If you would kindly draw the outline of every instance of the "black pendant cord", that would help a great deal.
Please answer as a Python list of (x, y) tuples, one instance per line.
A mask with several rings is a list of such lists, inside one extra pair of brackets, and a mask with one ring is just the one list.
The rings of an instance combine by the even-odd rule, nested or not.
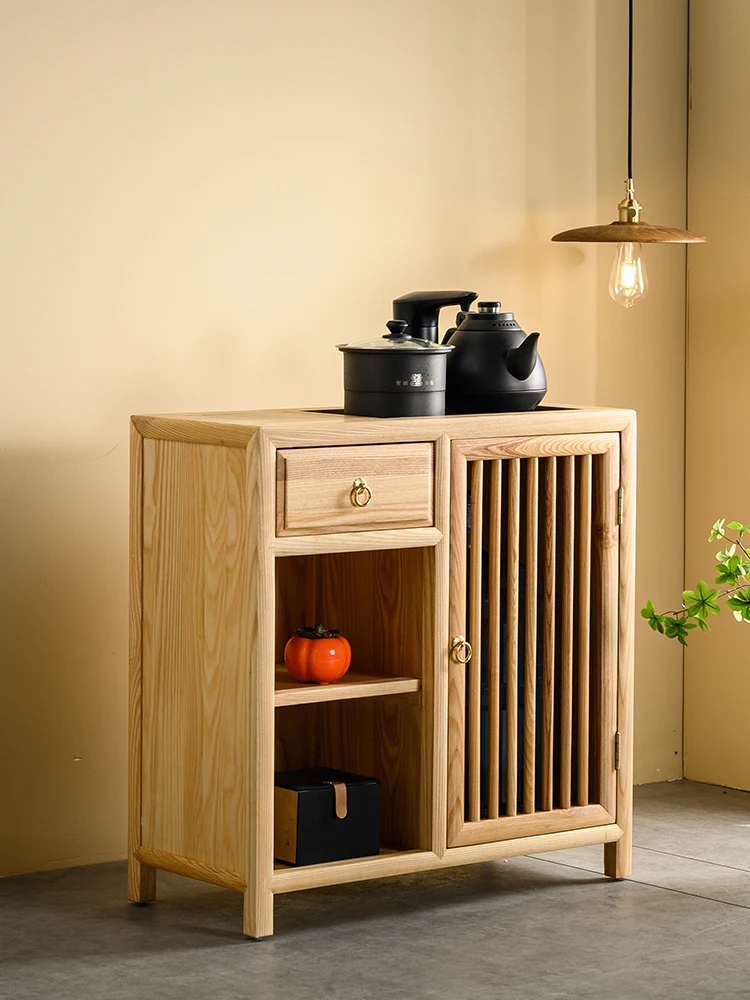
[(629, 41), (628, 64), (628, 175), (628, 179), (632, 179), (633, 175), (632, 158), (632, 133), (633, 111), (633, 4), (634, 0), (629, 0)]

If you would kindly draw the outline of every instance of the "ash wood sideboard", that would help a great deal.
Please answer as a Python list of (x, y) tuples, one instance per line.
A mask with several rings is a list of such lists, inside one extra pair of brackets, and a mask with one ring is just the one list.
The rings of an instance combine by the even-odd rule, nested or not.
[[(244, 892), (244, 931), (253, 939), (272, 935), (274, 894), (578, 846), (603, 843), (606, 875), (625, 878), (631, 864), (635, 469), (635, 414), (628, 410), (560, 407), (519, 414), (387, 419), (349, 417), (337, 410), (289, 410), (133, 417), (131, 441), (129, 899), (139, 903), (154, 901), (158, 868)], [(273, 861), (274, 771), (324, 765), (380, 778), (382, 852), (372, 857), (297, 868)], [(293, 682), (282, 665), (284, 644), (297, 626), (319, 621), (342, 630), (353, 646), (352, 668), (340, 682), (324, 687)]]

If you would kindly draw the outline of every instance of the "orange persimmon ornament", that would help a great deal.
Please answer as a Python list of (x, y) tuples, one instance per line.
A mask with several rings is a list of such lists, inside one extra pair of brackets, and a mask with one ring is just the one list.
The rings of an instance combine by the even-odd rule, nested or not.
[(351, 660), (351, 649), (348, 640), (341, 635), (340, 631), (327, 629), (321, 623), (314, 628), (296, 628), (296, 635), (287, 642), (284, 654), (285, 663), (290, 674), (297, 681), (327, 684), (340, 679), (348, 670)]

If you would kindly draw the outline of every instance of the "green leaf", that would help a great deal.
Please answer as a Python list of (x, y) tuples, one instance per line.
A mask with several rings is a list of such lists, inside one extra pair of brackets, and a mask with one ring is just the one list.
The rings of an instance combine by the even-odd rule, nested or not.
[(708, 541), (711, 542), (724, 537), (725, 533), (724, 528), (725, 519), (723, 518), (716, 521), (713, 525), (709, 536)]
[(720, 607), (716, 599), (719, 590), (709, 588), (705, 581), (700, 580), (694, 591), (687, 590), (683, 592), (683, 602), (689, 616), (699, 619), (705, 620), (709, 613), (716, 614), (720, 613)]
[(728, 523), (726, 527), (732, 530), (737, 530), (741, 531), (744, 530), (744, 526), (740, 522), (733, 520)]

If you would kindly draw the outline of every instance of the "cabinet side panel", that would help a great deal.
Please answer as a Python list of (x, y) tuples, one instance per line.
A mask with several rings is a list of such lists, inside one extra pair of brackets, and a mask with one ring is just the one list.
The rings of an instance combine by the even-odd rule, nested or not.
[(144, 441), (143, 543), (143, 845), (240, 872), (245, 868), (244, 819), (246, 760), (247, 647), (246, 474), (245, 449), (170, 441)]
[(135, 426), (131, 423), (130, 434), (129, 599), (129, 711), (128, 780), (128, 897), (135, 902), (145, 903), (155, 898), (156, 872), (137, 858), (135, 853), (141, 845), (142, 785), (142, 512), (143, 490), (143, 439)]

